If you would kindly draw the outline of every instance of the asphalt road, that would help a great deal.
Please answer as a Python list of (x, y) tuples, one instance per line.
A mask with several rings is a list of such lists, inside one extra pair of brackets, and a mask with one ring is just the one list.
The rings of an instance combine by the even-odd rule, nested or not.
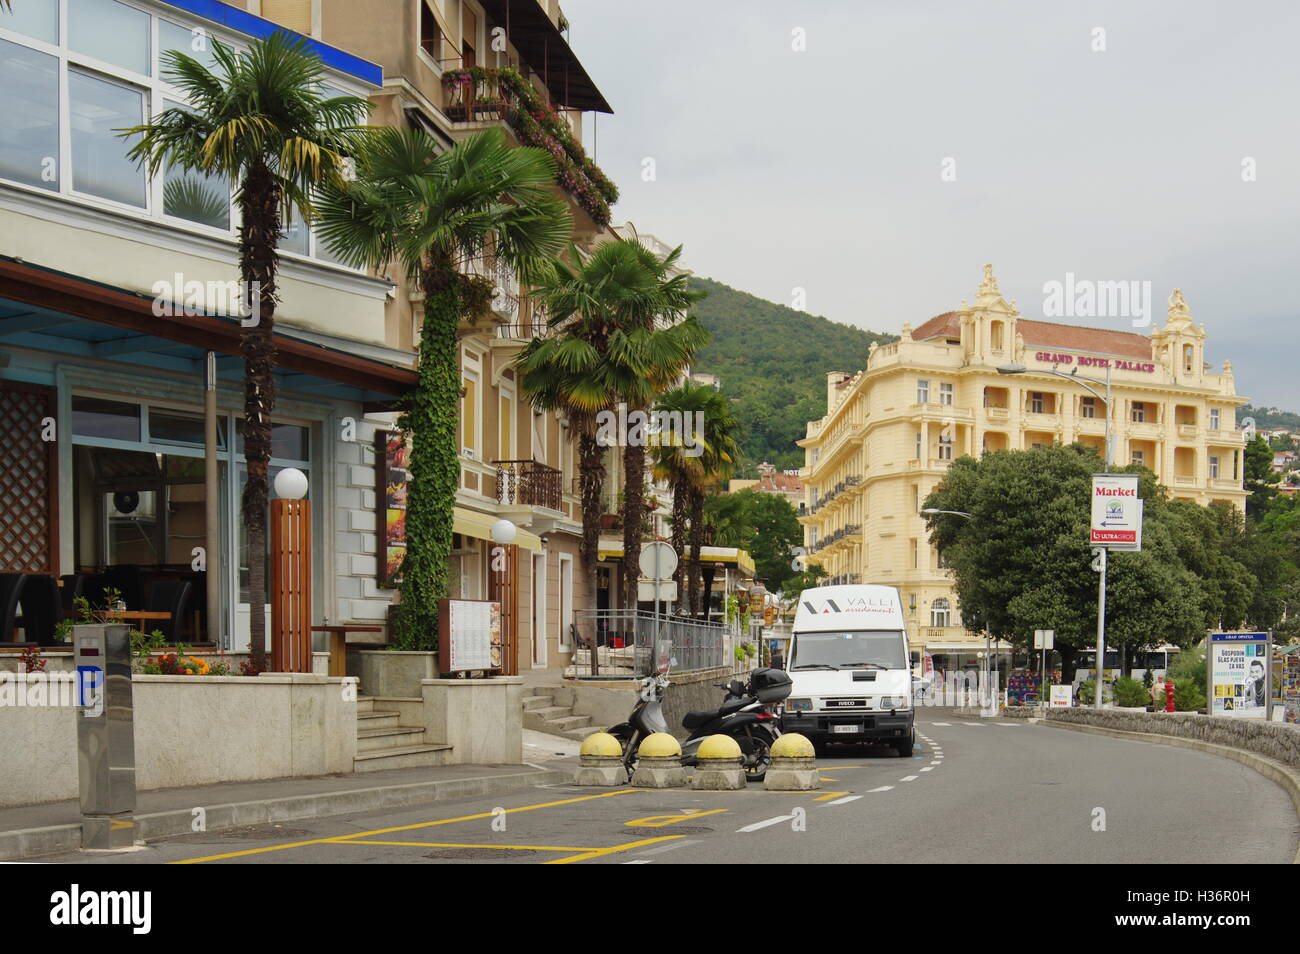
[(1277, 785), (1234, 761), (1181, 748), (1095, 736), (1011, 720), (970, 720), (930, 711), (918, 718), (919, 744), (913, 758), (902, 760), (890, 749), (833, 751), (820, 760), (824, 788), (814, 793), (769, 793), (756, 786), (734, 793), (579, 788), (562, 784), (485, 800), (442, 803), (418, 809), (371, 813), (169, 838), (125, 855), (69, 855), (47, 860), (80, 863), (476, 863), (1026, 863), (1292, 863), (1297, 849), (1298, 821), (1288, 796)]

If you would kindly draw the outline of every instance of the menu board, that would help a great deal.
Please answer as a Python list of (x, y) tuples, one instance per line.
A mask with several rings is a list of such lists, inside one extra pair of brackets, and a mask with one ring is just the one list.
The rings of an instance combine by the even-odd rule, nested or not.
[(1268, 699), (1269, 633), (1211, 633), (1210, 638), (1209, 670), (1210, 698), (1209, 714), (1240, 718), (1266, 718)]
[(378, 535), (378, 585), (386, 587), (396, 586), (401, 580), (401, 569), (406, 553), (406, 523), (410, 449), (400, 431), (380, 429), (375, 435), (376, 500)]
[(501, 604), (495, 601), (445, 599), (441, 601), (440, 628), (441, 668), (443, 672), (487, 671), (502, 670), (503, 650)]

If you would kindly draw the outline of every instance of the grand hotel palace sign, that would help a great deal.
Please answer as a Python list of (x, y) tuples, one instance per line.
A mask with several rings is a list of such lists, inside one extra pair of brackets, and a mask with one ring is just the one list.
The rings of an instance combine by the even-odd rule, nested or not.
[(1035, 360), (1056, 364), (1073, 365), (1084, 367), (1112, 368), (1116, 370), (1146, 373), (1154, 373), (1156, 369), (1155, 363), (1137, 361), (1124, 358), (1114, 358), (1086, 355), (1075, 356), (1070, 354), (1039, 351), (1034, 354)]

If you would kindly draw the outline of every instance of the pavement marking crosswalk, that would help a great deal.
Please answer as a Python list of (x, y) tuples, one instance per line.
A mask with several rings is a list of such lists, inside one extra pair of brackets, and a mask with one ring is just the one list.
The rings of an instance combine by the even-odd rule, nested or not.
[(884, 792), (892, 790), (895, 787), (891, 785), (885, 785), (869, 790), (869, 793), (875, 793)]
[(828, 802), (827, 804), (832, 805), (836, 805), (848, 803), (859, 799), (863, 796), (857, 795), (852, 795), (844, 797)]
[(962, 725), (978, 727), (983, 727), (983, 723), (971, 722), (963, 722)]
[(793, 820), (796, 816), (792, 814), (778, 816), (737, 829), (737, 833), (749, 833), (755, 831), (774, 825)]
[(932, 766), (936, 766), (940, 764), (942, 760), (940, 759), (935, 759), (937, 760), (933, 760), (930, 764)]

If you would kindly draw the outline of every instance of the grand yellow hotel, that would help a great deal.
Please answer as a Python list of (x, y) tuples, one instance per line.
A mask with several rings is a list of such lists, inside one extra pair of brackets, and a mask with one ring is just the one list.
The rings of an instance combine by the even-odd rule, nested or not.
[[(809, 423), (804, 440), (806, 500), (800, 510), (809, 562), (824, 567), (831, 583), (871, 583), (898, 586), (907, 612), (912, 650), (932, 653), (937, 670), (963, 669), (979, 665), (985, 637), (962, 626), (952, 580), (929, 541), (920, 509), (954, 458), (1005, 449), (1025, 449), (1075, 441), (1095, 447), (1104, 457), (1106, 403), (1078, 384), (1044, 372), (1074, 372), (1098, 382), (1111, 373), (1113, 458), (1119, 463), (1138, 462), (1152, 469), (1174, 497), (1204, 503), (1224, 500), (1243, 507), (1243, 439), (1236, 426), (1235, 409), (1247, 401), (1236, 393), (1231, 361), (1214, 374), (1205, 360), (1206, 330), (1194, 324), (1180, 291), (1170, 296), (1166, 323), (1149, 335), (1023, 319), (1002, 294), (988, 264), (974, 304), (936, 316), (914, 329), (904, 323), (898, 343), (871, 346), (865, 370), (827, 374), (827, 416)], [(997, 368), (1023, 365), (1022, 373), (1002, 374)], [(995, 650), (1004, 660), (1011, 648), (1003, 643)], [(1104, 385), (1090, 385), (1104, 396)]]

